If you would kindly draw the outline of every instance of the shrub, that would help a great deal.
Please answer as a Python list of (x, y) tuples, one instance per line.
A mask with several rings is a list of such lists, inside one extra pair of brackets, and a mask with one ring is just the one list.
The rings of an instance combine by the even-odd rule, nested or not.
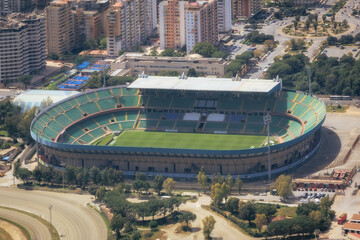
[(157, 228), (158, 226), (158, 225), (157, 221), (150, 221), (149, 223), (149, 227), (153, 229), (153, 228)]

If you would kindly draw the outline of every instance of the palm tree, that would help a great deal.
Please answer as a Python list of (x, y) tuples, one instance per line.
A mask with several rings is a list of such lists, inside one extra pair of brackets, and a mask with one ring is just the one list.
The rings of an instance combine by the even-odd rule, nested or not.
[(313, 25), (315, 32), (316, 33), (318, 25), (318, 22), (316, 20), (313, 24)]
[(323, 14), (322, 17), (323, 24), (325, 24), (327, 16), (325, 15), (327, 14)]
[(310, 24), (311, 23), (309, 19), (308, 19), (305, 24), (305, 25), (307, 32), (309, 32)]
[(295, 20), (294, 22), (294, 26), (295, 32), (295, 34), (298, 26), (298, 21)]

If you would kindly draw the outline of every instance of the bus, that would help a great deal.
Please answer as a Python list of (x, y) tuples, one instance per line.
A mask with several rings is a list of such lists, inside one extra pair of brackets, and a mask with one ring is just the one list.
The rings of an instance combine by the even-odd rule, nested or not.
[(343, 100), (348, 101), (352, 100), (351, 96), (346, 96), (332, 95), (331, 97), (330, 95), (330, 100)]

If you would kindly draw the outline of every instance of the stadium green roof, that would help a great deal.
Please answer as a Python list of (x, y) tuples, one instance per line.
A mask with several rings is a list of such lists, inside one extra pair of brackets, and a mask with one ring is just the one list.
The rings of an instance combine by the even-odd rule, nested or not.
[(128, 86), (128, 88), (139, 89), (166, 90), (191, 91), (198, 91), (221, 92), (244, 93), (269, 93), (281, 90), (281, 84), (278, 80), (255, 79), (244, 79), (222, 78), (205, 78), (185, 77), (181, 76), (177, 77), (170, 77), (154, 76), (140, 75), (138, 79)]

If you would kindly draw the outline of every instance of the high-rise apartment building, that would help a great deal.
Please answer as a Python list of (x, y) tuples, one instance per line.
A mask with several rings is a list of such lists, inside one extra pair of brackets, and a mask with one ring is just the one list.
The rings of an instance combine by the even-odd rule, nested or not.
[(5, 19), (0, 19), (0, 81), (14, 82), (21, 76), (30, 74), (44, 69), (46, 65), (46, 42), (45, 21), (44, 16), (40, 15), (32, 14), (12, 13)]
[(218, 29), (220, 33), (223, 33), (230, 32), (232, 28), (232, 19), (231, 4), (231, 0), (218, 0)]
[(74, 25), (75, 46), (77, 47), (81, 46), (84, 42), (89, 40), (92, 39), (96, 40), (101, 37), (101, 14), (96, 11), (85, 11), (81, 8), (77, 8), (76, 11), (73, 11), (75, 24)]
[[(209, 42), (216, 45), (218, 41), (219, 25), (223, 31), (224, 30), (231, 29), (231, 10), (230, 13), (230, 18), (221, 14), (226, 14), (230, 9), (231, 5), (226, 4), (228, 0), (222, 0), (224, 2), (220, 10), (224, 13), (219, 13), (218, 8), (218, 0), (197, 1), (193, 0), (189, 1), (168, 0), (166, 1), (162, 1), (159, 6), (159, 21), (160, 45), (161, 49), (165, 49), (169, 48), (178, 49), (186, 45), (187, 53), (190, 53), (196, 43), (201, 42)], [(221, 15), (221, 22), (220, 24), (217, 17)]]
[(232, 0), (232, 17), (234, 18), (247, 19), (251, 17), (261, 10), (261, 0)]
[(121, 50), (129, 50), (134, 49), (145, 42), (148, 37), (150, 37), (156, 27), (156, 7), (152, 0), (120, 0), (111, 7), (107, 15), (107, 22), (106, 26), (107, 38), (107, 50), (109, 56), (118, 56), (118, 52)]
[(34, 9), (34, 5), (32, 2), (32, 0), (0, 0), (0, 13), (2, 16), (6, 16), (8, 14), (15, 12), (30, 12)]
[(186, 44), (185, 32), (185, 6), (188, 2), (176, 0), (169, 0), (167, 1), (160, 2), (159, 7), (159, 25), (160, 45), (161, 49), (165, 49), (170, 48), (175, 49), (179, 49)]
[(208, 42), (216, 45), (218, 41), (218, 19), (217, 0), (210, 0), (208, 1), (190, 2), (186, 5), (185, 10), (186, 45), (188, 54), (191, 52), (195, 44), (199, 42)]
[(108, 10), (110, 6), (110, 0), (80, 0), (76, 2), (76, 8), (80, 8), (84, 10), (82, 11), (95, 11), (99, 13), (101, 18), (101, 34), (105, 34), (106, 36), (106, 21)]
[(72, 51), (75, 45), (74, 26), (74, 16), (71, 11), (70, 4), (65, 0), (58, 0), (51, 3), (45, 10), (46, 21), (47, 39), (47, 46), (49, 54), (53, 53), (60, 54), (68, 53)]

